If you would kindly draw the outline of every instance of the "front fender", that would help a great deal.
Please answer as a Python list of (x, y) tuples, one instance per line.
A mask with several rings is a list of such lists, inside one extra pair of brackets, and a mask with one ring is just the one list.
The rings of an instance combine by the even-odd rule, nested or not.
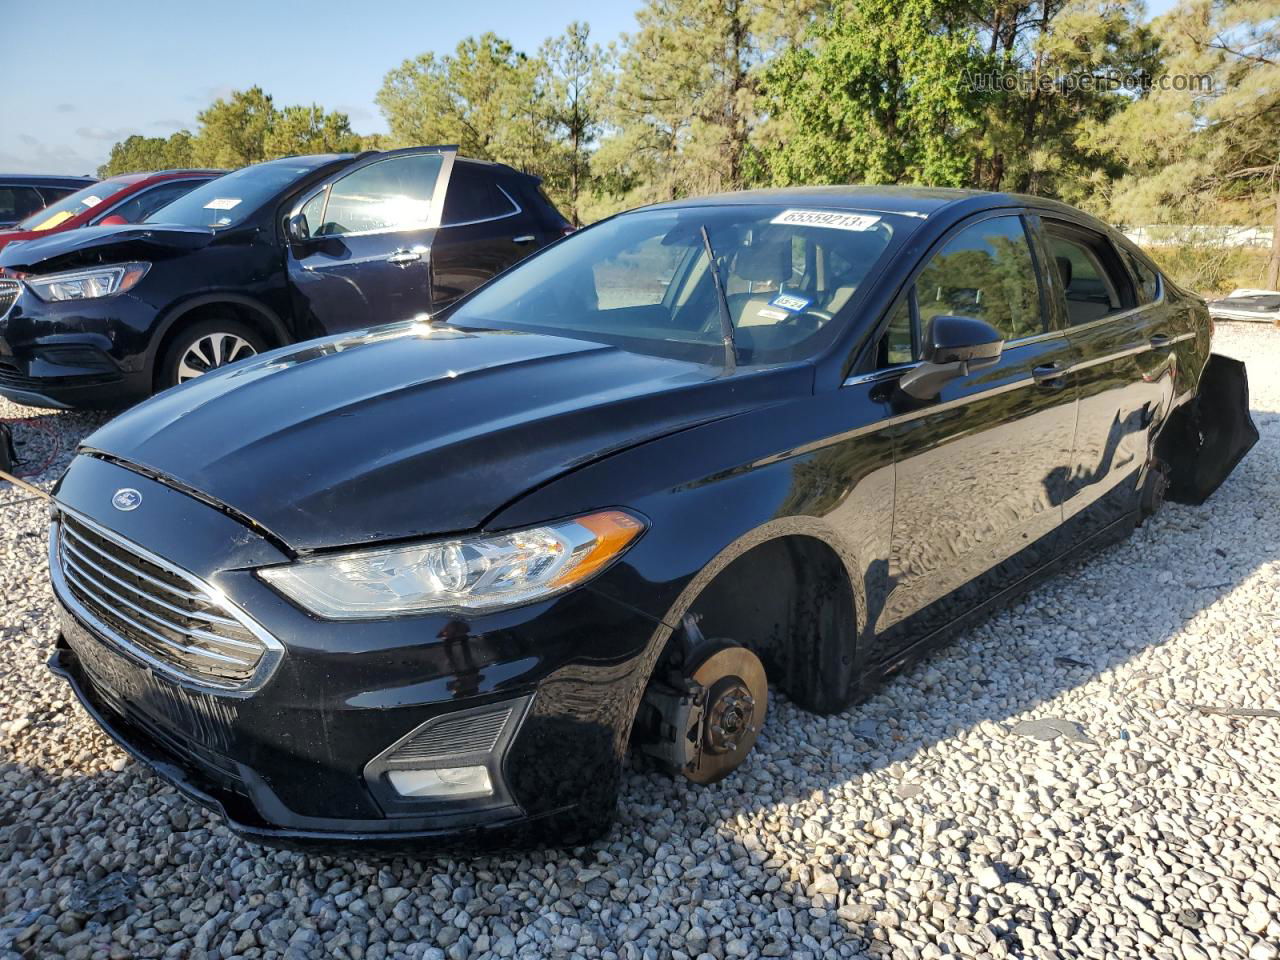
[(788, 536), (810, 536), (831, 547), (845, 568), (855, 602), (858, 638), (866, 635), (883, 602), (893, 504), (892, 441), (877, 426), (885, 412), (865, 395), (845, 390), (802, 398), (706, 424), (623, 451), (563, 477), (531, 493), (497, 515), (487, 526), (496, 529), (533, 525), (551, 518), (613, 507), (631, 508), (649, 518), (649, 530), (620, 563), (592, 587), (654, 618), (658, 650), (706, 585), (734, 560), (765, 542)]

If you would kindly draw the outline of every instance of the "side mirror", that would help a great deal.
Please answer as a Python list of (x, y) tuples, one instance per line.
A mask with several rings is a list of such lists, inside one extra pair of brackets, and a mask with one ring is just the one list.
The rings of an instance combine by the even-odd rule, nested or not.
[(286, 231), (290, 241), (301, 243), (309, 240), (311, 236), (307, 219), (305, 215), (300, 212), (289, 217), (286, 222)]
[(922, 344), (922, 363), (905, 374), (899, 382), (899, 388), (914, 399), (927, 400), (936, 397), (942, 386), (954, 378), (967, 375), (973, 370), (993, 365), (999, 361), (1004, 347), (1004, 338), (993, 326), (977, 318), (948, 315), (940, 315), (930, 319)]

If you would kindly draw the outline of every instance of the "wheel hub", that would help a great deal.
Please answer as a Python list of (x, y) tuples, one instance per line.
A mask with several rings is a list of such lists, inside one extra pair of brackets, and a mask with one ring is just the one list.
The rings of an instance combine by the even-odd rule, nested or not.
[(727, 689), (710, 699), (706, 712), (706, 729), (704, 749), (714, 754), (721, 754), (735, 750), (739, 738), (749, 730), (755, 707), (755, 701), (747, 687), (737, 678), (731, 678)]

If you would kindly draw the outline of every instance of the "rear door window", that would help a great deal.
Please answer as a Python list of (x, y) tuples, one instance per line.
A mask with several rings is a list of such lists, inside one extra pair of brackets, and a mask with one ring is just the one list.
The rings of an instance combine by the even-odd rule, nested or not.
[(1048, 251), (1061, 281), (1069, 326), (1075, 326), (1092, 322), (1133, 307), (1135, 303), (1133, 287), (1113, 247), (1104, 236), (1074, 225), (1060, 224), (1045, 220), (1045, 232)]
[(520, 210), (511, 197), (496, 183), (494, 177), (482, 170), (463, 163), (455, 163), (448, 185), (444, 206), (443, 226), (454, 226), (499, 219), (513, 215)]

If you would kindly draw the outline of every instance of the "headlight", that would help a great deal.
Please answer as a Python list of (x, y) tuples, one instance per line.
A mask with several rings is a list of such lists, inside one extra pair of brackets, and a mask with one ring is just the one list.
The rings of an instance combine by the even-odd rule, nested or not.
[(542, 599), (579, 585), (619, 556), (645, 528), (641, 520), (620, 511), (606, 511), (568, 521), (510, 533), (364, 551), (300, 561), (291, 565), (261, 569), (258, 575), (282, 594), (324, 619), (364, 619), (443, 610), (482, 612)]
[(40, 299), (51, 302), (100, 298), (124, 292), (132, 288), (148, 271), (150, 264), (142, 261), (42, 275), (24, 277), (25, 282)]

